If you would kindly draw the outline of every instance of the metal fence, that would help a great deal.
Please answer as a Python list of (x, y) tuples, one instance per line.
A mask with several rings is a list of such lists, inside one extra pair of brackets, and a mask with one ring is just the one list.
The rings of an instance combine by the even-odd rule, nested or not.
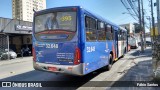
[(0, 52), (6, 51), (4, 50), (9, 48), (8, 47), (7, 36), (8, 35), (2, 35), (4, 34), (1, 35), (0, 33)]

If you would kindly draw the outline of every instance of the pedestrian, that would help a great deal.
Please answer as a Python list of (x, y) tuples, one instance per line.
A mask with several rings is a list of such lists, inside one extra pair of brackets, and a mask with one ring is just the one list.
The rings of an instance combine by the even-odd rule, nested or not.
[(23, 57), (24, 52), (24, 48), (22, 46), (21, 53), (21, 57)]

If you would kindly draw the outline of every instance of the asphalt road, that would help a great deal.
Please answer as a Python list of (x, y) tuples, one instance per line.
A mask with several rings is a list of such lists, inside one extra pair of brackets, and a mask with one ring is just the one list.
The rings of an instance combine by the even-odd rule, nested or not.
[[(87, 75), (83, 76), (76, 76), (64, 75), (60, 74), (56, 75), (57, 74), (52, 73), (37, 71), (33, 69), (32, 62), (31, 58), (28, 60), (24, 62), (13, 63), (4, 65), (0, 65), (0, 81), (72, 81), (76, 82), (76, 87), (60, 87), (42, 88), (0, 88), (0, 90), (36, 90), (42, 90), (40, 89), (47, 90), (58, 90), (58, 89), (62, 90), (71, 89), (73, 90), (78, 89), (82, 90), (87, 89), (85, 90), (91, 89), (95, 89), (99, 90), (100, 88), (98, 87), (99, 88), (92, 86), (94, 87), (82, 87), (84, 86), (91, 81), (115, 81), (119, 80), (120, 77), (124, 76), (125, 73), (124, 73), (126, 69), (132, 68), (131, 63), (133, 63), (133, 58), (135, 58), (135, 56), (131, 56), (130, 54), (135, 52), (137, 50), (134, 50), (130, 52), (123, 58), (122, 58), (114, 63), (111, 70), (110, 71), (106, 71), (101, 69)], [(102, 89), (106, 89), (106, 87), (101, 87), (101, 90)], [(138, 53), (135, 53), (135, 55), (138, 55)]]

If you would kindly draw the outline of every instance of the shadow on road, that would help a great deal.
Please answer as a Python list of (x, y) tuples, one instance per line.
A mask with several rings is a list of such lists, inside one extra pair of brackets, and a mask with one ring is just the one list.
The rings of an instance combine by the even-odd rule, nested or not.
[[(59, 89), (64, 89), (68, 84), (67, 90), (68, 88), (72, 89), (76, 89), (80, 87), (91, 80), (92, 79), (97, 76), (101, 73), (105, 71), (102, 69), (98, 69), (100, 70), (97, 70), (94, 72), (88, 74), (84, 76), (75, 76), (67, 75), (59, 74), (57, 75), (53, 73), (38, 71), (35, 70), (24, 73), (17, 75), (2, 79), (0, 81), (14, 81), (12, 82), (17, 81), (39, 81), (43, 83), (44, 80), (44, 82), (46, 81), (50, 81), (48, 82), (53, 84), (52, 85), (56, 84), (57, 85), (57, 83), (62, 84), (64, 85), (58, 85), (59, 86), (62, 88), (52, 87), (54, 88), (46, 88), (46, 90), (48, 90), (52, 89), (52, 90), (56, 88), (56, 90)], [(15, 90), (20, 90), (16, 88), (15, 88)], [(35, 88), (32, 90), (36, 90)]]
[(137, 49), (136, 52), (130, 54), (133, 56), (138, 56), (147, 57), (151, 57), (152, 55), (152, 53), (151, 48), (147, 48), (143, 51), (145, 52), (140, 52), (142, 51)]

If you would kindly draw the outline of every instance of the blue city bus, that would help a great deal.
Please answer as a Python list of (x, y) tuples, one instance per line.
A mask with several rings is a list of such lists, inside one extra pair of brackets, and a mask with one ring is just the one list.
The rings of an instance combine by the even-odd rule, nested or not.
[(86, 10), (79, 6), (70, 6), (66, 7), (60, 7), (48, 9), (40, 11), (34, 13), (33, 32), (33, 46), (32, 50), (33, 56), (33, 65), (35, 70), (46, 71), (56, 73), (61, 73), (73, 75), (85, 75), (98, 69), (102, 68), (102, 67), (108, 70), (110, 69), (114, 61), (118, 60), (118, 58), (122, 56), (126, 53), (127, 49), (127, 31), (123, 28), (122, 28), (115, 24), (105, 19)]

